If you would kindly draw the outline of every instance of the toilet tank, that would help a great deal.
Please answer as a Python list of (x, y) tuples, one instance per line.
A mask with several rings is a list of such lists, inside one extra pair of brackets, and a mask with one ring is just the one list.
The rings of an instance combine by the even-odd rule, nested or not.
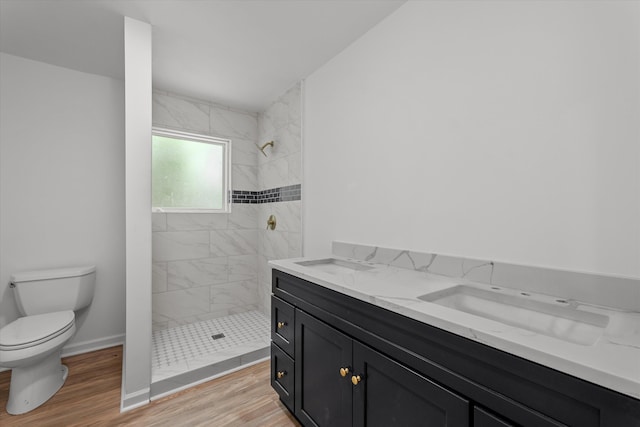
[(96, 272), (95, 265), (45, 270), (39, 270), (16, 273), (11, 276), (11, 285), (14, 289), (14, 295), (20, 312), (24, 315), (32, 315), (48, 313), (57, 311), (72, 310), (76, 311), (89, 305), (93, 298), (95, 286)]

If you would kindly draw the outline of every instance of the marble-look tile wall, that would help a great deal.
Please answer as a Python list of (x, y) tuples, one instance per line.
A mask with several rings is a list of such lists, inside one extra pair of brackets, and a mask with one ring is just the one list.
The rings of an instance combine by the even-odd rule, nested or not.
[[(605, 306), (640, 312), (640, 279), (626, 278), (519, 265), (485, 260), (469, 259), (435, 254), (341, 242), (332, 242), (332, 253), (338, 256), (452, 277), (509, 288), (525, 290)], [(602, 289), (608, 289), (603, 294)]]
[[(258, 137), (260, 145), (268, 141), (274, 140), (274, 147), (268, 147), (264, 150), (268, 157), (258, 154), (258, 189), (262, 190), (301, 183), (301, 123), (302, 84), (298, 83), (281, 96), (263, 112), (258, 115)], [(291, 201), (259, 204), (258, 221), (259, 244), (258, 251), (258, 291), (259, 307), (266, 313), (270, 313), (271, 269), (268, 264), (269, 260), (302, 256), (301, 200)], [(277, 226), (275, 230), (266, 230), (266, 220), (272, 214), (276, 216)]]
[[(233, 204), (231, 214), (175, 214), (153, 213), (153, 321), (155, 330), (257, 309), (259, 303), (257, 281), (259, 239), (258, 220), (259, 204)], [(153, 124), (156, 126), (232, 139), (232, 190), (258, 191), (258, 153), (255, 146), (258, 134), (258, 118), (256, 114), (234, 110), (220, 105), (159, 91), (153, 91)]]

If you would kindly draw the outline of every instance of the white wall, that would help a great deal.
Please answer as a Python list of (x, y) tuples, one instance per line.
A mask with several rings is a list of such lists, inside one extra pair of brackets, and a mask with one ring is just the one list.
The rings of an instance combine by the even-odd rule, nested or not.
[(306, 80), (304, 177), (305, 187), (304, 231), (306, 256), (328, 254), (331, 240), (337, 240), (537, 266), (640, 277), (640, 135), (639, 2), (526, 2), (410, 1)]
[(103, 344), (115, 336), (118, 341), (124, 332), (124, 161), (123, 82), (100, 76), (88, 74), (0, 53), (0, 328), (19, 316), (12, 293), (8, 286), (11, 274), (18, 271), (93, 264), (98, 267), (95, 297), (91, 306), (77, 317), (78, 332), (65, 348), (66, 352)]

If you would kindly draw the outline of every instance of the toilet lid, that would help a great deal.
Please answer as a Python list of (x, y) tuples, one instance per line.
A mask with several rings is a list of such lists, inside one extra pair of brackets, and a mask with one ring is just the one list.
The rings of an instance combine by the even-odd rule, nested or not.
[(61, 334), (73, 326), (75, 316), (73, 311), (62, 311), (58, 312), (28, 316), (19, 318), (0, 329), (0, 349), (7, 350), (14, 350), (26, 347), (30, 347), (49, 340)]

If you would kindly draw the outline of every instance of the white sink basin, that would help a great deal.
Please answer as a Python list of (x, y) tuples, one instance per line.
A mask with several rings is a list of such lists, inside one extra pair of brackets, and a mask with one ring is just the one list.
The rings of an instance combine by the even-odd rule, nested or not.
[(547, 302), (534, 299), (528, 294), (524, 292), (517, 294), (513, 291), (501, 290), (491, 291), (465, 285), (459, 285), (443, 290), (423, 295), (417, 298), (422, 300), (475, 315), (534, 332), (557, 338), (566, 341), (586, 346), (595, 344), (604, 331), (609, 322), (609, 316), (579, 310), (562, 300), (555, 302)]
[(371, 270), (373, 267), (354, 262), (347, 261), (330, 258), (326, 259), (313, 260), (296, 262), (296, 264), (332, 274), (352, 273), (355, 271)]

